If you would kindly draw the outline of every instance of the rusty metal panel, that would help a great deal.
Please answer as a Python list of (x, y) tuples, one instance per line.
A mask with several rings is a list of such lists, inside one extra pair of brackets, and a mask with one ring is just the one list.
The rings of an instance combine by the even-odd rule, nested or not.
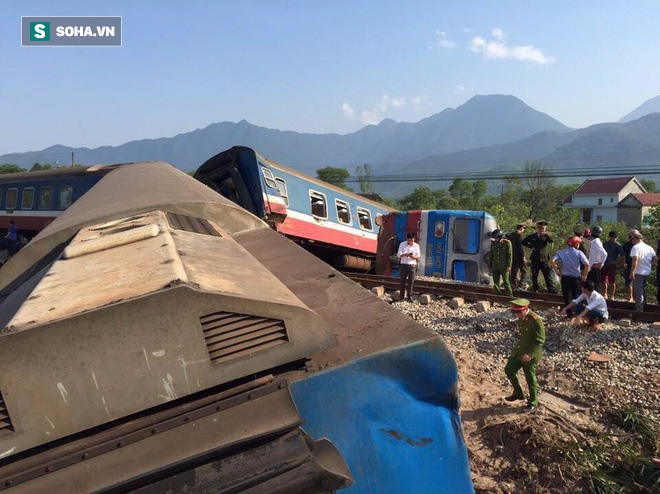
[(209, 235), (214, 236), (221, 236), (220, 232), (215, 228), (211, 224), (208, 220), (201, 218), (181, 214), (171, 213), (166, 214), (169, 225), (173, 228), (184, 231)]
[(202, 316), (200, 320), (210, 358), (212, 363), (218, 364), (289, 342), (284, 321), (281, 320), (228, 312), (217, 312), (209, 315)]
[[(118, 435), (111, 430), (91, 435), (81, 447), (63, 445), (29, 458), (29, 465), (18, 462), (0, 468), (0, 489), (14, 494), (52, 492), (192, 492), (237, 492), (271, 483), (281, 475), (305, 465), (308, 471), (298, 481), (317, 485), (316, 490), (291, 490), (286, 492), (327, 492), (321, 488), (328, 485), (340, 488), (352, 482), (351, 474), (334, 446), (314, 443), (297, 428), (302, 423), (285, 381), (269, 384), (220, 400), (202, 399), (172, 408), (171, 413), (164, 412), (125, 423), (116, 427)], [(253, 492), (277, 492), (266, 489)]]

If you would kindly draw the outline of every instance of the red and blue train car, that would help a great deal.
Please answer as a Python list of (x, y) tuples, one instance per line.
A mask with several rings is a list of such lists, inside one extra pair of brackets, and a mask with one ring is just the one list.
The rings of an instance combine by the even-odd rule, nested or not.
[(14, 220), (16, 226), (20, 233), (28, 238), (32, 237), (44, 228), (91, 188), (112, 167), (100, 166), (78, 167), (5, 174), (0, 175), (0, 231), (6, 231), (10, 221)]
[(377, 247), (378, 217), (395, 211), (389, 207), (352, 192), (329, 184), (267, 159), (248, 147), (236, 146), (209, 159), (196, 172), (194, 177), (267, 222), (276, 230), (338, 268), (359, 269), (368, 269), (375, 258)]
[(399, 244), (405, 240), (408, 233), (414, 233), (420, 246), (421, 256), (418, 265), (418, 276), (433, 276), (476, 283), (493, 284), (488, 272), (488, 257), (491, 241), (490, 233), (498, 227), (495, 218), (488, 213), (482, 211), (436, 210), (422, 211), (415, 211), (393, 212), (381, 218), (381, 226), (378, 239), (377, 274), (399, 276), (399, 267), (396, 255)]

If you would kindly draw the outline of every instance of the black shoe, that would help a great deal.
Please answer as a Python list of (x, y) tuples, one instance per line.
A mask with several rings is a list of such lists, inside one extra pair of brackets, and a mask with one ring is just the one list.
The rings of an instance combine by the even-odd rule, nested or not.
[(525, 399), (524, 396), (510, 395), (512, 396), (505, 397), (505, 399), (506, 401), (511, 402)]
[(527, 404), (523, 409), (524, 412), (529, 413), (536, 411), (538, 407), (530, 404)]

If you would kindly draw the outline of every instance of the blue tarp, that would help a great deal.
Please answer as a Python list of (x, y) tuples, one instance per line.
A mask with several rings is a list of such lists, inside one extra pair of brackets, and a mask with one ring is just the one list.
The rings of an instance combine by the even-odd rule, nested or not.
[(315, 438), (327, 437), (339, 448), (355, 478), (355, 484), (342, 492), (356, 494), (473, 493), (466, 448), (463, 439), (458, 409), (456, 363), (442, 340), (438, 338), (401, 347), (361, 358), (339, 367), (313, 375), (307, 379), (293, 383), (291, 387), (295, 401), (305, 422), (303, 428)]

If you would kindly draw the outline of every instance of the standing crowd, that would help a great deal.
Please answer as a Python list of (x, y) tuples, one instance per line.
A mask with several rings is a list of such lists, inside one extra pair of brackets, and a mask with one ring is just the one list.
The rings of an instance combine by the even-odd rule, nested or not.
[[(524, 235), (527, 225), (523, 223), (516, 225), (516, 230), (506, 236), (499, 228), (491, 233), (492, 243), (489, 259), (489, 265), (496, 293), (513, 297), (513, 290), (527, 288), (528, 262), (524, 248), (531, 250), (531, 288), (534, 293), (540, 291), (539, 275), (543, 276), (546, 289), (549, 293), (558, 293), (558, 284), (564, 300), (564, 314), (572, 318), (576, 312), (575, 323), (586, 321), (597, 329), (607, 316), (606, 301), (615, 297), (617, 271), (622, 267), (628, 301), (634, 302), (636, 311), (642, 312), (648, 300), (646, 292), (647, 280), (651, 273), (652, 265), (657, 263), (656, 251), (644, 242), (643, 235), (636, 229), (628, 231), (628, 242), (622, 245), (618, 241), (617, 231), (610, 231), (605, 242), (601, 240), (603, 229), (599, 226), (588, 228), (576, 227), (572, 235), (566, 241), (566, 247), (552, 254), (555, 241), (548, 230), (548, 222), (538, 220), (535, 233)], [(656, 281), (660, 287), (660, 273)]]
[[(560, 286), (564, 304), (561, 314), (571, 318), (575, 327), (585, 326), (598, 331), (609, 316), (607, 300), (615, 297), (617, 272), (622, 266), (628, 300), (635, 303), (635, 311), (642, 312), (647, 301), (646, 286), (653, 265), (658, 263), (656, 251), (644, 241), (643, 235), (636, 229), (628, 231), (628, 242), (620, 245), (616, 231), (609, 232), (607, 241), (602, 242), (603, 229), (599, 226), (589, 228), (576, 227), (563, 248), (552, 254), (555, 241), (549, 232), (547, 221), (537, 221), (535, 234), (525, 235), (526, 223), (517, 224), (515, 231), (506, 236), (500, 228), (491, 232), (492, 245), (487, 259), (496, 294), (513, 297), (513, 290), (525, 290), (528, 271), (528, 263), (525, 248), (530, 249), (532, 291), (540, 292), (539, 275), (543, 276), (548, 293), (558, 293), (556, 285)], [(517, 342), (507, 362), (504, 371), (512, 387), (512, 393), (504, 399), (509, 402), (526, 401), (525, 411), (535, 411), (538, 406), (538, 389), (536, 369), (542, 357), (542, 348), (545, 341), (545, 329), (541, 317), (529, 309), (529, 300), (520, 298), (511, 301), (511, 309), (517, 320)], [(400, 298), (411, 301), (417, 264), (422, 253), (413, 233), (408, 233), (406, 240), (400, 244), (397, 253), (400, 264)], [(529, 392), (526, 396), (516, 375), (522, 369)], [(660, 272), (657, 281), (660, 289)]]

